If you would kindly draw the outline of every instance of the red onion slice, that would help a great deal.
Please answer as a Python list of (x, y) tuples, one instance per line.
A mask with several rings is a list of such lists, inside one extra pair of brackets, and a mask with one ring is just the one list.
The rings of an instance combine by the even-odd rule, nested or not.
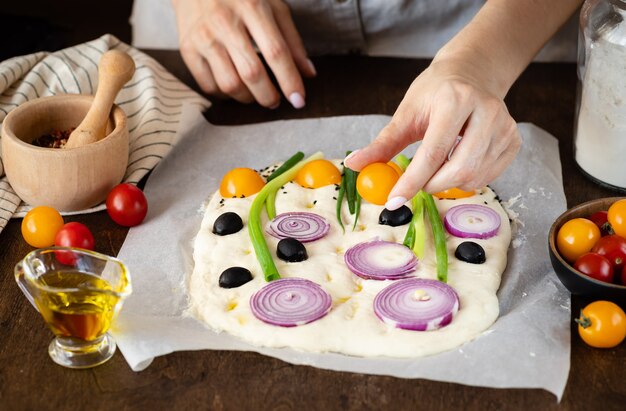
[(438, 329), (449, 324), (459, 309), (459, 297), (452, 287), (440, 281), (416, 278), (412, 278), (395, 282), (378, 293), (374, 300), (374, 312), (384, 322), (398, 328), (417, 331), (428, 331)]
[(365, 279), (382, 280), (393, 280), (410, 277), (415, 270), (418, 261), (414, 253), (408, 248), (401, 244), (386, 241), (376, 240), (357, 244), (346, 251), (344, 257), (345, 263), (352, 272), (358, 276)]
[(448, 232), (456, 237), (465, 238), (487, 239), (496, 235), (500, 227), (501, 221), (499, 214), (495, 211), (487, 206), (474, 204), (465, 204), (450, 208), (446, 214), (444, 221), (445, 226)]
[(267, 233), (279, 239), (290, 238), (296, 239), (304, 243), (314, 241), (323, 237), (329, 232), (330, 225), (326, 219), (316, 214), (307, 212), (291, 212), (278, 215), (273, 220), (269, 222), (266, 228)]
[(330, 310), (332, 301), (331, 296), (319, 285), (311, 281), (300, 278), (284, 278), (270, 282), (251, 296), (250, 303), (252, 313), (260, 320), (269, 324), (285, 327), (290, 327), (307, 324), (325, 316)]

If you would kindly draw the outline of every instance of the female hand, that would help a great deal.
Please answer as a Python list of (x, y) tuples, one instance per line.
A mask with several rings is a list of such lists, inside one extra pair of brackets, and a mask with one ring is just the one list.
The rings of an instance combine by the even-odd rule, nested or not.
[(173, 0), (177, 21), (181, 56), (202, 90), (209, 94), (229, 96), (243, 103), (257, 102), (265, 107), (274, 108), (280, 104), (280, 97), (255, 49), (256, 45), (273, 73), (283, 93), (296, 109), (305, 105), (305, 92), (301, 74), (310, 78), (316, 75), (314, 66), (308, 58), (300, 37), (293, 23), (288, 6), (282, 0)]
[[(469, 190), (481, 187), (495, 179), (513, 160), (521, 145), (521, 138), (515, 122), (509, 114), (501, 96), (494, 92), (497, 88), (487, 80), (481, 80), (482, 68), (470, 64), (446, 60), (440, 61), (436, 60), (413, 82), (390, 122), (370, 145), (355, 152), (344, 161), (348, 167), (358, 170), (373, 162), (387, 162), (412, 142), (423, 140), (410, 165), (391, 191), (385, 207), (391, 210), (397, 209), (421, 189), (432, 193), (454, 187)], [(457, 136), (462, 136), (457, 146)]]

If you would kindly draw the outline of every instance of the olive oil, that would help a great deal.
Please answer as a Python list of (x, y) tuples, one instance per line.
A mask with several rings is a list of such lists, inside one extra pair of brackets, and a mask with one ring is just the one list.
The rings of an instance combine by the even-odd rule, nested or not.
[(29, 252), (15, 267), (15, 279), (20, 289), (41, 314), (46, 324), (55, 336), (48, 346), (48, 354), (55, 363), (68, 368), (82, 369), (97, 366), (109, 360), (116, 351), (115, 341), (107, 332), (123, 304), (123, 300), (132, 293), (131, 278), (123, 262), (115, 258), (92, 251), (66, 247), (48, 247)]
[(38, 281), (41, 285), (36, 300), (37, 305), (48, 326), (57, 337), (68, 337), (86, 341), (92, 341), (98, 339), (109, 329), (119, 297), (108, 282), (97, 276), (77, 271), (73, 272), (58, 272), (52, 271), (39, 277)]

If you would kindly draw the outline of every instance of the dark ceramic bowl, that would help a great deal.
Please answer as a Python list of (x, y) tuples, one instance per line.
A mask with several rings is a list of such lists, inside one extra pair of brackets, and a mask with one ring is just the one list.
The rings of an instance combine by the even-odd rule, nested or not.
[(572, 294), (608, 300), (616, 302), (626, 303), (626, 286), (608, 283), (596, 280), (578, 271), (563, 258), (558, 252), (556, 245), (556, 237), (559, 230), (566, 222), (572, 219), (581, 217), (586, 218), (595, 212), (599, 211), (606, 210), (616, 201), (625, 197), (611, 197), (590, 201), (571, 208), (558, 217), (551, 227), (549, 234), (549, 252), (552, 265), (559, 279)]

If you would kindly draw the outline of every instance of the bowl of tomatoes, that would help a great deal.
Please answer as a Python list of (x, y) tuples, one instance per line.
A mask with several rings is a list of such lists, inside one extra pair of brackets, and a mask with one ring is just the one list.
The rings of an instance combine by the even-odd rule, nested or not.
[(613, 197), (590, 201), (571, 208), (556, 219), (549, 232), (549, 253), (552, 265), (559, 279), (572, 294), (600, 298), (622, 303), (626, 302), (626, 197)]

